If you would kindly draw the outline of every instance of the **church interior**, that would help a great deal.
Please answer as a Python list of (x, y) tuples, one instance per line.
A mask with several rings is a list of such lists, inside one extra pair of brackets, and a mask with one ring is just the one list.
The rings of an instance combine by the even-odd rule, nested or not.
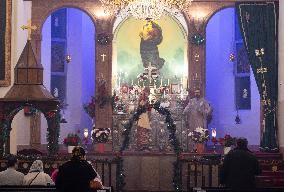
[(225, 0), (140, 0), (0, 0), (0, 171), (7, 169), (6, 158), (8, 154), (15, 154), (19, 160), (18, 169), (26, 174), (34, 159), (43, 160), (45, 173), (50, 173), (69, 159), (73, 146), (81, 146), (87, 151), (87, 159), (93, 163), (105, 186), (111, 187), (115, 191), (143, 192), (192, 191), (196, 187), (213, 188), (219, 187), (219, 168), (226, 153), (234, 148), (237, 138), (246, 137), (250, 151), (258, 157), (263, 173), (256, 178), (258, 187), (278, 187), (284, 191), (284, 86), (284, 1), (257, 0), (253, 1)]

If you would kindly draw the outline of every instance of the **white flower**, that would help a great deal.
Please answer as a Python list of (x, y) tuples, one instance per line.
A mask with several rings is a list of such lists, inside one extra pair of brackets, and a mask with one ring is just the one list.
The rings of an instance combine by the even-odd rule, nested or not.
[(188, 135), (190, 138), (193, 134), (193, 132), (189, 132)]

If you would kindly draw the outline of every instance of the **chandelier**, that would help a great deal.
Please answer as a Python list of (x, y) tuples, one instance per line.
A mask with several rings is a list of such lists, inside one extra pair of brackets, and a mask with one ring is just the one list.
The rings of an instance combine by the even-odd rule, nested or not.
[(153, 19), (155, 20), (160, 19), (163, 14), (169, 13), (173, 15), (177, 15), (180, 11), (184, 11), (183, 12), (187, 11), (193, 0), (100, 0), (102, 4), (103, 8), (106, 13), (111, 15), (123, 17), (132, 16), (137, 19), (143, 20), (148, 19)]

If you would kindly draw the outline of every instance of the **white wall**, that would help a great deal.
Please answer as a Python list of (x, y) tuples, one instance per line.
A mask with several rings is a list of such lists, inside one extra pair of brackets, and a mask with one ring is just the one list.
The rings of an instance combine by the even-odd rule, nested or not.
[(222, 10), (214, 15), (209, 22), (206, 29), (206, 97), (213, 107), (213, 119), (208, 128), (217, 128), (217, 137), (221, 137), (228, 133), (236, 137), (246, 137), (248, 140), (250, 145), (259, 145), (260, 139), (260, 124), (259, 126), (260, 118), (259, 96), (252, 71), (251, 72), (251, 110), (239, 110), (239, 115), (241, 119), (241, 124), (236, 124), (235, 119), (236, 115), (235, 102), (234, 64), (228, 59), (233, 50), (234, 36), (234, 8), (228, 8)]
[[(26, 43), (27, 39), (27, 31), (23, 31), (21, 28), (22, 25), (26, 25), (29, 18), (31, 18), (31, 2), (27, 1), (19, 0), (15, 0), (17, 1), (12, 1), (12, 29), (11, 52), (11, 82), (13, 85), (14, 79), (14, 68)], [(16, 153), (17, 149), (17, 144), (29, 144), (29, 136), (29, 132), (26, 131), (29, 130), (29, 117), (25, 117), (22, 112), (18, 113), (13, 120), (11, 127), (12, 127), (10, 143), (10, 153)], [(11, 86), (5, 88), (0, 86), (0, 97), (4, 97), (7, 92)], [(25, 137), (21, 136), (25, 135)]]
[[(81, 104), (90, 102), (91, 98), (91, 97), (95, 95), (95, 28), (89, 16), (83, 13), (82, 18), (82, 35), (82, 46), (82, 50), (87, 50), (82, 52), (82, 69), (83, 79), (81, 83), (82, 83), (82, 97)], [(81, 123), (80, 121), (81, 128), (88, 128), (90, 132), (92, 129), (92, 121), (91, 119), (85, 111), (81, 107)]]

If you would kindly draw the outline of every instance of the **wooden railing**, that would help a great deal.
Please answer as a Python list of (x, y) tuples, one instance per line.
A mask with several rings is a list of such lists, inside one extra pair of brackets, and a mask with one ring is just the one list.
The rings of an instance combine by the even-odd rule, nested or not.
[(221, 160), (221, 155), (217, 155), (213, 154), (215, 155), (195, 156), (185, 159), (182, 160), (182, 182), (183, 190), (186, 191), (190, 191), (192, 188), (197, 187), (218, 187), (219, 185), (219, 167)]

